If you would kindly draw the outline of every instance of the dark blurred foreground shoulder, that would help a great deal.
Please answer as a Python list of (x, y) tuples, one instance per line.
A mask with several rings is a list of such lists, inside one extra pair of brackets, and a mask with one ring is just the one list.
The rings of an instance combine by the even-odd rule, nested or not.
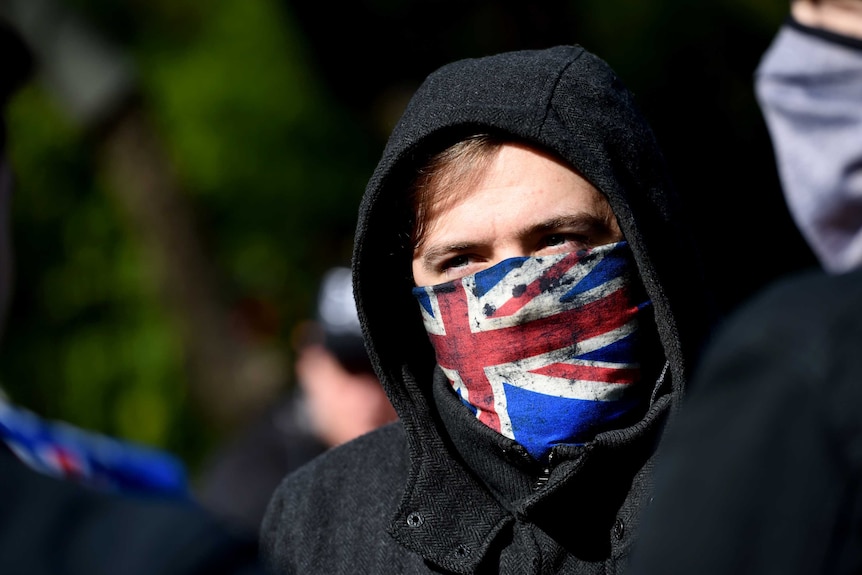
[(0, 571), (5, 575), (116, 575), (198, 575), (260, 575), (264, 573), (257, 560), (257, 542), (253, 536), (231, 532), (192, 502), (151, 495), (124, 495), (110, 493), (43, 475), (24, 466), (7, 451), (0, 453)]
[(780, 280), (739, 309), (722, 327), (707, 351), (688, 395), (659, 453), (654, 501), (647, 513), (629, 572), (634, 575), (749, 574), (859, 573), (862, 568), (862, 493), (858, 480), (862, 471), (862, 341), (862, 270), (844, 274), (804, 273)]

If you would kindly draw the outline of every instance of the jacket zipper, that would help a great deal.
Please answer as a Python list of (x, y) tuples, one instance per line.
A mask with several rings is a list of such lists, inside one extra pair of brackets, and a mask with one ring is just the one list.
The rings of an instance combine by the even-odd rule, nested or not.
[(549, 480), (552, 466), (551, 463), (553, 456), (553, 452), (549, 455), (547, 464), (543, 467), (538, 475), (533, 487), (534, 491), (539, 491), (545, 487)]

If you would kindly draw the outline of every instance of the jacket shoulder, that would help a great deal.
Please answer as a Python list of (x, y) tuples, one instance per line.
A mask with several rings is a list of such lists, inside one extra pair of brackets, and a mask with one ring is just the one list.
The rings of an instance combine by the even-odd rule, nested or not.
[(155, 573), (166, 575), (189, 575), (194, 573), (264, 575), (257, 562), (257, 545), (253, 535), (233, 533), (190, 501), (171, 497), (138, 494), (130, 495), (95, 489), (89, 486), (39, 473), (21, 463), (10, 452), (0, 449), (0, 563), (4, 574), (26, 573), (30, 575), (46, 575), (55, 573), (97, 575), (115, 574), (140, 575)]
[(261, 527), (261, 551), (269, 567), (276, 573), (319, 572), (322, 560), (334, 561), (338, 555), (343, 566), (349, 561), (344, 558), (354, 552), (369, 554), (373, 549), (394, 545), (387, 532), (389, 521), (397, 509), (406, 480), (408, 458), (406, 437), (401, 422), (395, 422), (328, 451), (287, 476), (274, 493)]
[[(833, 341), (841, 334), (854, 333), (856, 337), (861, 337), (862, 321), (860, 314), (862, 307), (862, 270), (846, 274), (830, 275), (820, 272), (809, 272), (795, 275), (778, 281), (761, 292), (735, 312), (718, 333), (718, 339), (728, 346), (733, 339), (739, 344), (765, 343), (774, 342), (776, 337), (784, 344), (794, 342), (802, 346), (817, 345), (821, 335)], [(776, 345), (776, 349), (787, 350)]]
[(717, 412), (721, 406), (731, 407), (738, 421), (743, 409), (763, 417), (765, 409), (774, 414), (809, 412), (825, 425), (834, 429), (837, 437), (855, 436), (856, 407), (862, 402), (862, 389), (858, 384), (862, 371), (862, 355), (859, 350), (862, 339), (862, 270), (847, 274), (828, 275), (821, 272), (796, 275), (777, 282), (737, 310), (723, 326), (705, 354), (693, 383), (688, 410)]

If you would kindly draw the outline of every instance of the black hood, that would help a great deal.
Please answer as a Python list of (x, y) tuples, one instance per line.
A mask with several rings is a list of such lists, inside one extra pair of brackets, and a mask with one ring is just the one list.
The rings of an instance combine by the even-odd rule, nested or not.
[(607, 197), (633, 253), (644, 285), (654, 306), (660, 340), (669, 366), (668, 392), (678, 401), (709, 322), (700, 262), (690, 239), (655, 138), (629, 92), (606, 63), (579, 46), (561, 46), (545, 50), (512, 52), (478, 59), (461, 60), (443, 67), (429, 76), (414, 95), (392, 135), (369, 182), (360, 209), (353, 263), (355, 297), (370, 356), (389, 396), (409, 432), (432, 425), (431, 379), (435, 358), (412, 293), (409, 207), (406, 194), (416, 170), (430, 156), (470, 134), (481, 132), (500, 133), (550, 151), (563, 159)]

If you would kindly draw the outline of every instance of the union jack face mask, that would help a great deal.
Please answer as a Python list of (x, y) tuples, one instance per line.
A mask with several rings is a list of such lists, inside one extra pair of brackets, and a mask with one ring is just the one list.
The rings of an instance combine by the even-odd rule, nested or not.
[(643, 294), (628, 244), (624, 241), (586, 250), (550, 256), (510, 258), (472, 275), (438, 285), (412, 289), (419, 302), (426, 331), (435, 350), (437, 361), (462, 401), (483, 424), (520, 443), (536, 461), (546, 461), (554, 445), (584, 443), (603, 430), (613, 428), (619, 419), (640, 405), (649, 391), (640, 393), (639, 315), (652, 306)]

